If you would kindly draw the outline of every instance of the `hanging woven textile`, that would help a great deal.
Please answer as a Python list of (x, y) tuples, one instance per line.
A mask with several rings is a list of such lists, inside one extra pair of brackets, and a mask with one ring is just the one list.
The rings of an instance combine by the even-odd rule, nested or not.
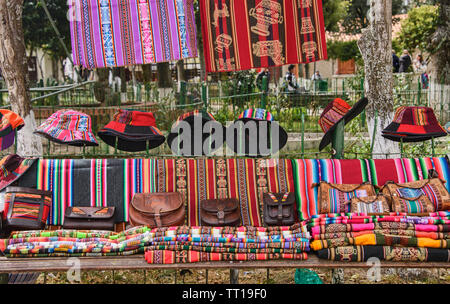
[(70, 0), (69, 6), (70, 25), (73, 57), (74, 63), (89, 69), (108, 67), (114, 67), (172, 61), (197, 56), (196, 30), (193, 6), (193, 0)]
[(261, 67), (279, 66), (289, 64), (305, 63), (327, 59), (325, 32), (321, 0), (200, 0), (200, 4), (204, 52), (207, 72), (235, 71)]

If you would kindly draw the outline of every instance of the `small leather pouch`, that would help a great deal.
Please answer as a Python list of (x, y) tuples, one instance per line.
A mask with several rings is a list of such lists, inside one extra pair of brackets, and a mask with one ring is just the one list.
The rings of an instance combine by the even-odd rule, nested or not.
[(129, 219), (132, 226), (146, 225), (152, 227), (152, 228), (157, 227), (182, 226), (185, 221), (185, 206), (184, 206), (181, 194), (177, 192), (168, 192), (164, 193), (137, 193), (134, 195), (130, 204)]
[[(345, 213), (350, 211), (350, 206), (349, 201), (354, 197), (362, 197), (375, 196), (376, 192), (374, 186), (369, 183), (357, 184), (334, 184), (322, 181), (319, 185), (319, 192), (318, 196), (319, 206), (319, 213)], [(313, 187), (318, 185), (314, 184)]]
[(390, 212), (390, 210), (388, 202), (388, 198), (381, 194), (375, 196), (361, 197), (353, 197), (350, 202), (351, 208), (351, 213), (365, 213), (371, 215), (378, 215), (385, 214)]
[[(401, 198), (413, 201), (422, 196), (426, 196), (434, 206), (433, 211), (424, 211), (426, 212), (443, 211), (450, 210), (450, 195), (443, 182), (439, 177), (400, 184), (390, 181), (384, 185), (381, 191), (386, 195), (390, 197), (390, 204), (393, 204), (399, 198)], [(426, 210), (431, 210), (427, 206)], [(422, 200), (424, 204), (426, 202)]]
[(201, 225), (206, 226), (239, 226), (241, 223), (240, 209), (240, 205), (238, 200), (234, 198), (230, 198), (226, 199), (215, 199), (205, 200), (201, 201), (200, 208), (200, 215)]
[(294, 193), (290, 192), (285, 193), (263, 193), (264, 215), (264, 223), (268, 226), (289, 226), (294, 224), (295, 220), (295, 208), (296, 206)]
[(6, 217), (6, 222), (8, 230), (37, 230), (44, 229), (46, 224), (51, 207), (52, 201), (52, 192), (39, 190), (33, 188), (17, 187), (9, 187), (6, 189), (5, 200), (4, 217)]
[(70, 207), (66, 209), (65, 214), (63, 228), (66, 229), (91, 230), (105, 230), (114, 231), (114, 217), (115, 207)]

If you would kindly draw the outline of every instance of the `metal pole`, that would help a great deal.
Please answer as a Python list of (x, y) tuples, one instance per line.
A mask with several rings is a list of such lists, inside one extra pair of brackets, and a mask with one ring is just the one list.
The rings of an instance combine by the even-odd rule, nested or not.
[[(67, 57), (68, 57), (72, 64), (72, 66), (75, 66), (73, 61), (72, 58), (71, 54), (68, 49), (64, 42), (64, 38), (61, 35), (53, 19), (52, 18), (47, 6), (45, 0), (40, 0), (40, 2), (50, 22), (52, 27), (56, 34), (63, 48), (66, 53)], [(75, 67), (75, 70), (78, 76), (78, 79), (82, 79), (81, 75), (77, 69)]]
[(337, 125), (335, 129), (332, 134), (332, 146), (335, 151), (335, 155), (333, 155), (334, 160), (335, 159), (342, 159), (343, 157), (344, 143), (344, 131), (345, 121), (341, 120)]

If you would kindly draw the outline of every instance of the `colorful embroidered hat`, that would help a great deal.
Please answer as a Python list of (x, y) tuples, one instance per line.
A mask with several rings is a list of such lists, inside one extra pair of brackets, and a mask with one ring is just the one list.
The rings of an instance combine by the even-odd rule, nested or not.
[[(181, 115), (173, 125), (170, 133), (167, 138), (167, 142), (173, 153), (177, 155), (188, 156), (193, 156), (208, 155), (222, 147), (223, 145), (225, 133), (225, 127), (214, 119), (212, 114), (205, 111), (195, 110)], [(216, 142), (212, 137), (219, 129), (222, 133), (220, 137), (222, 142)], [(190, 132), (184, 132), (184, 126), (181, 122), (186, 122), (190, 128)], [(197, 138), (201, 138), (201, 146), (195, 141)], [(205, 145), (209, 139), (209, 144), (206, 148)], [(189, 147), (184, 147), (185, 143), (189, 145)], [(204, 151), (205, 147), (207, 150), (208, 151)]]
[(15, 136), (15, 132), (21, 129), (24, 125), (24, 120), (17, 114), (9, 110), (4, 109), (0, 109), (0, 150), (4, 150), (10, 147), (14, 142)]
[(325, 134), (324, 135), (320, 143), (319, 150), (323, 150), (331, 141), (332, 133), (335, 129), (337, 125), (340, 121), (344, 120), (346, 124), (360, 114), (368, 104), (367, 98), (363, 98), (360, 100), (352, 107), (346, 102), (340, 98), (336, 98), (326, 106), (319, 119), (319, 124)]
[(23, 158), (15, 154), (14, 154), (3, 157), (0, 161), (0, 191), (1, 191), (18, 179), (30, 168), (36, 159), (34, 158)]
[[(257, 108), (253, 109), (248, 109), (242, 112), (236, 121), (227, 128), (227, 138), (233, 138), (232, 142), (226, 141), (229, 148), (239, 155), (248, 156), (267, 156), (280, 150), (286, 145), (288, 137), (287, 133), (274, 119), (272, 114), (264, 109)], [(251, 121), (255, 122), (256, 132), (251, 132), (251, 124), (247, 123)], [(272, 133), (276, 128), (278, 131), (278, 135)], [(277, 146), (273, 144), (277, 142)]]
[(111, 146), (115, 147), (117, 140), (117, 149), (132, 152), (145, 151), (147, 148), (147, 141), (148, 143), (148, 148), (152, 149), (157, 147), (164, 143), (165, 138), (160, 130), (156, 126), (156, 122), (153, 113), (133, 110), (125, 110), (119, 109), (119, 111), (115, 113), (113, 120), (106, 125), (98, 132), (98, 136), (106, 143)]
[(45, 122), (40, 125), (34, 133), (40, 135), (60, 144), (65, 144), (75, 146), (98, 146), (98, 143), (92, 132), (91, 118), (87, 114), (71, 110), (59, 110), (51, 115)]
[(418, 142), (438, 137), (446, 136), (447, 134), (443, 127), (438, 122), (432, 108), (414, 106), (410, 107), (402, 106), (396, 110), (393, 121), (382, 132), (382, 136), (388, 139), (399, 142), (402, 140), (405, 142)]

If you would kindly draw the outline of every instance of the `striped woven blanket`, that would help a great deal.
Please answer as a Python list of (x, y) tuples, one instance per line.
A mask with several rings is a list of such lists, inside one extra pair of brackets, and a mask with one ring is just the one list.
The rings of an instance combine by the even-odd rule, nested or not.
[[(435, 169), (441, 179), (450, 181), (450, 165), (447, 159), (443, 157), (442, 158), (432, 157), (434, 158), (388, 159), (345, 160), (327, 159), (302, 159), (292, 160), (294, 175), (294, 183), (297, 203), (300, 219), (305, 220), (310, 218), (318, 213), (318, 187), (312, 187), (313, 184), (322, 181), (338, 184), (359, 184), (365, 182), (370, 182), (375, 185), (382, 186), (388, 181), (393, 181), (399, 183), (403, 183), (415, 181), (428, 178), (428, 169)], [(446, 182), (446, 187), (450, 192), (450, 183)]]
[(261, 261), (282, 259), (299, 260), (307, 260), (307, 253), (303, 252), (303, 253), (290, 254), (284, 253), (217, 253), (203, 252), (191, 250), (174, 251), (170, 250), (149, 250), (145, 252), (145, 259), (150, 264), (164, 264), (187, 263), (219, 261)]
[(344, 246), (334, 248), (322, 249), (317, 252), (319, 258), (337, 261), (359, 262), (366, 261), (371, 258), (377, 258), (381, 260), (401, 262), (450, 262), (450, 249), (423, 248), (411, 247), (374, 246)]

